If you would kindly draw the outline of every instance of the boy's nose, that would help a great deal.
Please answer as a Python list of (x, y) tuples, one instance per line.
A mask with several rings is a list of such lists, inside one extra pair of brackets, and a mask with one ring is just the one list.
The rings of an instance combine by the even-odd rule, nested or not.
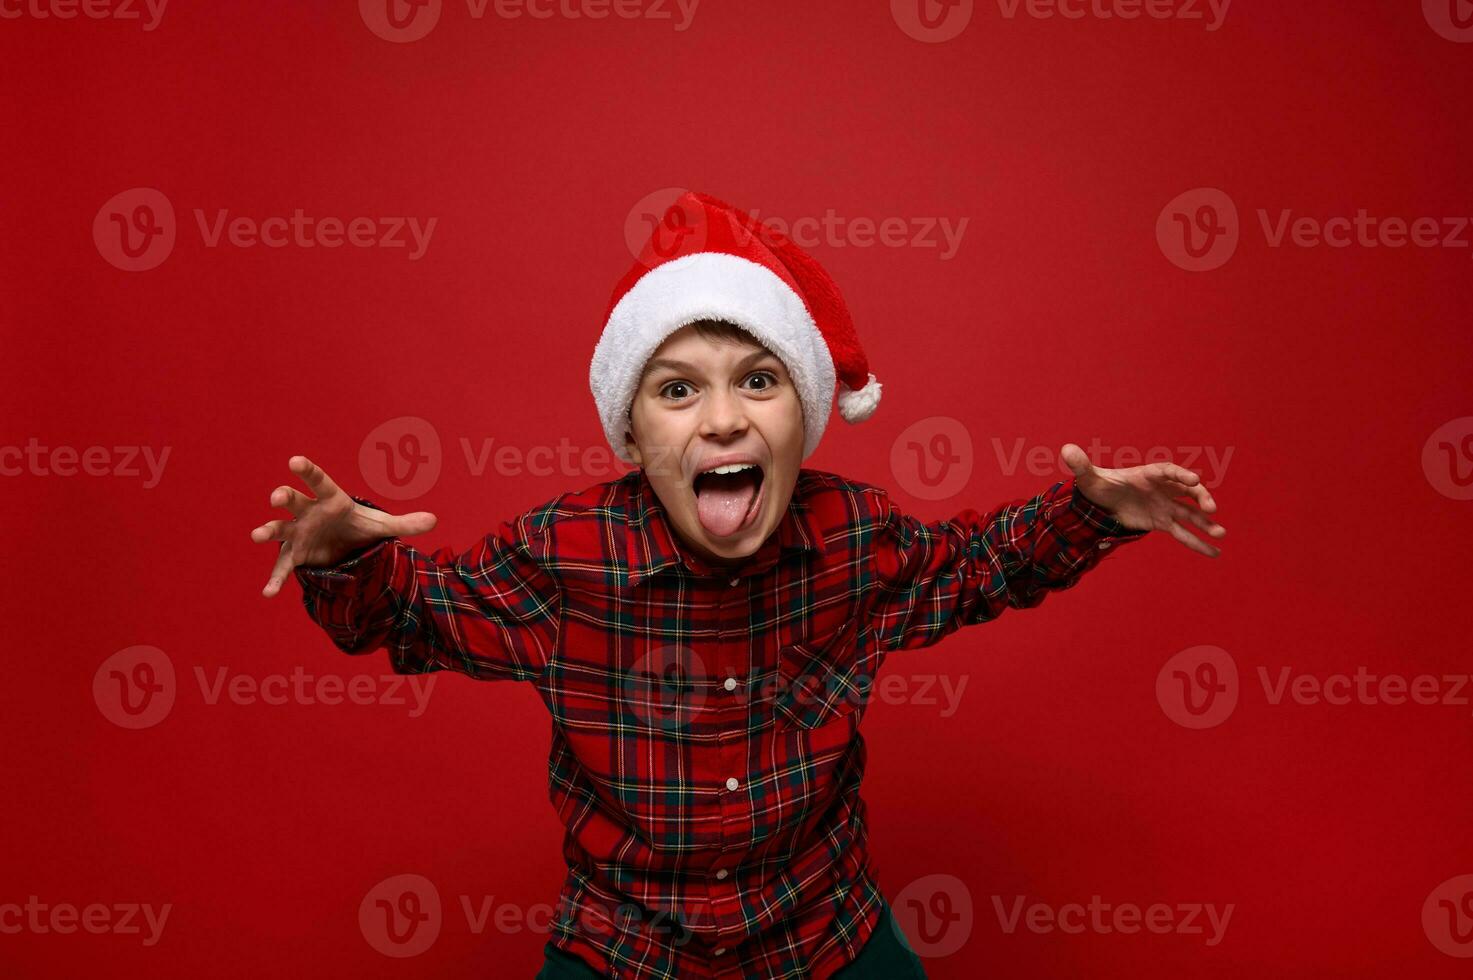
[(723, 439), (744, 432), (747, 425), (746, 413), (741, 398), (732, 393), (718, 390), (709, 395), (705, 401), (701, 417), (700, 434), (704, 437)]

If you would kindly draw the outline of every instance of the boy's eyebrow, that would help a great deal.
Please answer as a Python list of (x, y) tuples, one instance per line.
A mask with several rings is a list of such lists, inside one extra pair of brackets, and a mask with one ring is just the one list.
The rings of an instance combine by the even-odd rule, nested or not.
[[(682, 361), (664, 358), (653, 358), (646, 364), (647, 372), (660, 368), (667, 368), (694, 374), (699, 373), (697, 368), (692, 364)], [(766, 350), (755, 350), (738, 363), (737, 370), (741, 370), (763, 358), (775, 356)]]

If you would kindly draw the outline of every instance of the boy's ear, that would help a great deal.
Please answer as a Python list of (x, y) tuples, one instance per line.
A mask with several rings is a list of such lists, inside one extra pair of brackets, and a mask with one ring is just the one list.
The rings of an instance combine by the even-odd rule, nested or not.
[(626, 450), (636, 466), (643, 466), (643, 462), (640, 451), (630, 430), (626, 428), (625, 435), (625, 440)]

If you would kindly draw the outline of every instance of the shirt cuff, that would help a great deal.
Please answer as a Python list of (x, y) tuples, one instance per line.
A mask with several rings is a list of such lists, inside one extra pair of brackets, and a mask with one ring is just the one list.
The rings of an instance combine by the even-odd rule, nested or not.
[(1098, 550), (1105, 550), (1113, 546), (1138, 540), (1149, 533), (1149, 529), (1143, 530), (1131, 529), (1116, 519), (1111, 513), (1089, 499), (1077, 488), (1076, 478), (1071, 477), (1061, 491), (1069, 496), (1068, 509), (1069, 519), (1055, 524), (1072, 544), (1091, 546)]

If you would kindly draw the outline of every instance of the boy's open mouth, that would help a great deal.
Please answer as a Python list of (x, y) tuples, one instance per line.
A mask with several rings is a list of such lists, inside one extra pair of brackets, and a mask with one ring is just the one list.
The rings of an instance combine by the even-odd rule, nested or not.
[(762, 500), (762, 490), (765, 482), (763, 469), (755, 463), (734, 463), (701, 473), (694, 478), (692, 488), (697, 499), (697, 515), (704, 529), (714, 537), (727, 537), (745, 529), (755, 517)]

